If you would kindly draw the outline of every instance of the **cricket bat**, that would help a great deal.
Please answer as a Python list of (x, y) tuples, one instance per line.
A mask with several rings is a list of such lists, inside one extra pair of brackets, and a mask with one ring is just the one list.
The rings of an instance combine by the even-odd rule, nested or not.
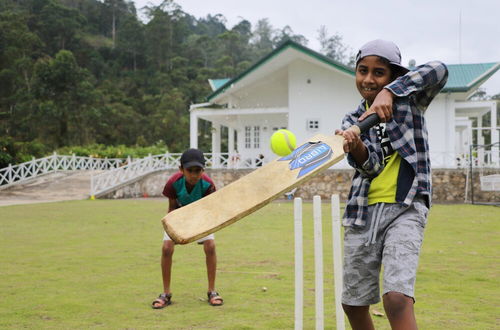
[[(187, 244), (217, 231), (239, 220), (261, 208), (273, 200), (310, 179), (322, 171), (327, 169), (344, 158), (343, 144), (344, 138), (338, 135), (324, 135), (320, 134), (313, 137), (307, 142), (297, 148), (289, 155), (275, 160), (255, 170), (250, 173), (197, 201), (170, 212), (161, 220), (165, 230), (176, 244)], [(360, 134), (378, 123), (379, 119), (376, 114), (372, 114), (357, 124), (348, 129)]]

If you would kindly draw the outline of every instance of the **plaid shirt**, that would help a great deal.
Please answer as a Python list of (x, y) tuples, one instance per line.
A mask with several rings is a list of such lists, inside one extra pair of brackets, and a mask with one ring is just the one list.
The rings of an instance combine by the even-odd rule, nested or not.
[[(424, 116), (425, 111), (433, 99), (446, 84), (448, 73), (447, 67), (442, 62), (434, 61), (420, 66), (400, 77), (384, 87), (392, 92), (396, 97), (393, 104), (393, 117), (386, 125), (386, 131), (391, 142), (392, 147), (411, 167), (415, 174), (411, 187), (403, 201), (403, 205), (409, 206), (417, 194), (426, 196), (430, 205), (431, 197), (431, 171), (429, 155), (428, 136)], [(368, 158), (365, 163), (360, 166), (356, 163), (350, 154), (347, 155), (348, 162), (356, 171), (353, 177), (343, 221), (343, 226), (365, 226), (368, 206), (368, 196), (371, 180), (381, 173), (384, 168), (382, 148), (377, 139), (376, 129), (371, 129), (366, 133), (361, 135), (361, 139), (368, 149)], [(358, 118), (365, 112), (365, 99), (356, 110), (346, 115), (342, 123), (342, 129), (344, 130), (356, 123)]]

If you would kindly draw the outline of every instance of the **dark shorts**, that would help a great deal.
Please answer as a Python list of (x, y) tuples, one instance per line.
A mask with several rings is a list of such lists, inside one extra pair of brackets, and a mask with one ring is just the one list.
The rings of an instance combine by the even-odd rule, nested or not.
[(416, 199), (410, 207), (405, 207), (400, 204), (377, 204), (369, 206), (367, 225), (363, 228), (345, 227), (344, 246), (343, 291), (342, 300), (343, 304), (354, 306), (364, 306), (374, 304), (380, 301), (379, 275), (383, 264), (383, 294), (393, 291), (401, 293), (414, 299), (414, 287), (420, 251), (423, 239), (424, 231), (427, 220), (428, 209), (423, 199)]

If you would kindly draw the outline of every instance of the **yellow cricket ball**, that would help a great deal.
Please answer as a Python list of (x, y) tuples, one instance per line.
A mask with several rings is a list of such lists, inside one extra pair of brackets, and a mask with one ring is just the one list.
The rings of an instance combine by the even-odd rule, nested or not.
[(294, 150), (296, 146), (296, 138), (294, 134), (290, 131), (285, 129), (280, 129), (274, 133), (271, 137), (270, 143), (272, 151), (276, 154), (280, 156), (286, 156), (290, 154)]

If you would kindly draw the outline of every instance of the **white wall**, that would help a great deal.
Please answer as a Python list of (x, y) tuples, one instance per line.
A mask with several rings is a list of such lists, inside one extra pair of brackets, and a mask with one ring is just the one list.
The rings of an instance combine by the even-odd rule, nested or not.
[[(340, 128), (342, 120), (347, 112), (354, 110), (362, 98), (356, 90), (354, 77), (341, 73), (330, 68), (316, 65), (303, 61), (295, 61), (289, 67), (289, 128), (297, 136), (298, 144), (301, 144), (311, 137), (319, 133), (324, 134), (334, 134), (335, 129)], [(320, 119), (320, 127), (318, 131), (312, 131), (307, 129), (307, 121), (311, 119)], [(337, 168), (348, 167), (344, 161), (343, 163), (336, 165)]]
[(233, 108), (248, 108), (283, 107), (287, 107), (288, 103), (288, 82), (287, 71), (284, 69), (278, 72), (273, 72), (267, 77), (245, 87), (233, 94), (232, 102)]
[(425, 115), (426, 122), (429, 135), (429, 145), (431, 156), (431, 165), (434, 167), (450, 167), (454, 166), (455, 158), (455, 117), (453, 105), (454, 102), (448, 94), (439, 94), (432, 102), (428, 108)]
[[(266, 162), (278, 157), (273, 154), (270, 148), (270, 138), (273, 133), (273, 128), (278, 127), (287, 126), (288, 119), (286, 114), (270, 114), (268, 115), (254, 115), (238, 116), (237, 123), (237, 130), (238, 138), (236, 147), (242, 159), (255, 158), (261, 153), (264, 155)], [(251, 149), (245, 149), (245, 126), (252, 126), (250, 127), (259, 126), (260, 128), (260, 149), (253, 148), (253, 140)]]
[[(289, 102), (290, 114), (289, 116), (290, 128), (296, 135), (299, 141), (304, 141), (316, 133), (333, 134), (334, 130), (340, 127), (342, 120), (346, 113), (356, 108), (361, 98), (358, 93), (355, 86), (354, 78), (304, 61), (295, 61), (290, 65), (289, 72)], [(320, 118), (320, 128), (318, 132), (313, 132), (306, 129), (307, 119)]]

